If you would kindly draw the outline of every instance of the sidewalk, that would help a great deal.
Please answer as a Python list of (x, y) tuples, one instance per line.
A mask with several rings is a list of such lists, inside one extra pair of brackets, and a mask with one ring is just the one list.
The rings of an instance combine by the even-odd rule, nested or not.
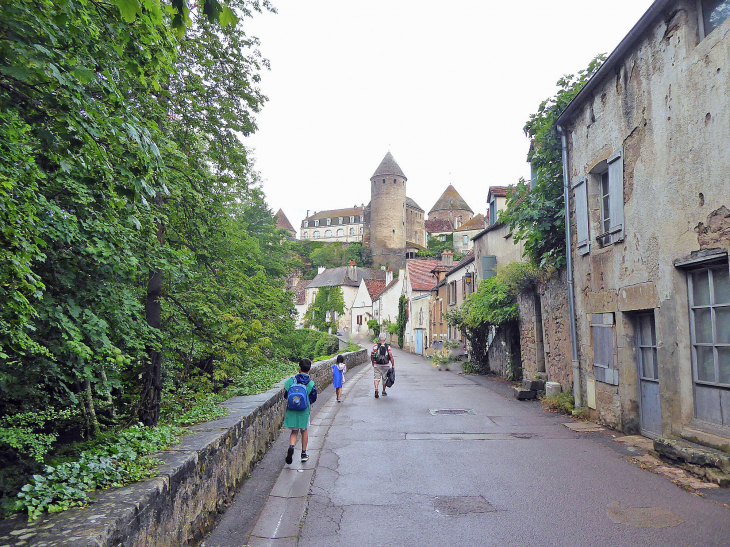
[(666, 479), (643, 470), (627, 460), (641, 449), (616, 443), (610, 431), (578, 432), (562, 426), (571, 419), (543, 412), (539, 403), (520, 402), (479, 385), (488, 380), (437, 371), (423, 358), (395, 350), (398, 378), (388, 397), (374, 400), (371, 369), (366, 366), (346, 382), (344, 402), (338, 405), (332, 396), (314, 416), (310, 433), (311, 461), (284, 466), (284, 449), (279, 455), (281, 472), (249, 539), (250, 546), (388, 545), (582, 545), (724, 545), (730, 534), (730, 517), (725, 507), (681, 490)]

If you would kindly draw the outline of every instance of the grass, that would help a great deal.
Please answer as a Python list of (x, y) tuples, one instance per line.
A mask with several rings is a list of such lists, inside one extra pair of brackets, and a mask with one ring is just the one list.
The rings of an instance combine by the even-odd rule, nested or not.
[(575, 409), (574, 400), (572, 393), (562, 392), (545, 397), (542, 401), (544, 407), (547, 411), (571, 415)]

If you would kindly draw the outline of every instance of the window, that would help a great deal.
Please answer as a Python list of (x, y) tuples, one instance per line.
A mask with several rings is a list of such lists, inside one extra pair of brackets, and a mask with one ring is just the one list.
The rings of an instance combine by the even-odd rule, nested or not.
[(357, 325), (362, 325), (362, 315), (357, 315), (356, 317), (356, 321)]
[(355, 230), (354, 228), (350, 228), (349, 233), (349, 235), (353, 236), (354, 234), (355, 236)]
[(657, 348), (654, 313), (638, 315), (636, 322), (636, 336), (637, 358), (639, 365), (639, 373), (642, 380), (658, 381), (658, 371)]
[(355, 221), (355, 217), (353, 216), (348, 217), (350, 218), (350, 223), (354, 223)]
[(497, 219), (496, 198), (493, 197), (490, 202), (489, 205), (489, 225), (492, 225), (496, 223)]
[(344, 236), (344, 230), (342, 229), (338, 229), (337, 232), (336, 231), (338, 237), (340, 236)]
[(364, 234), (363, 233), (363, 227), (361, 226), (359, 230), (360, 235)]
[(397, 184), (397, 179), (394, 178), (394, 184)]
[(326, 225), (329, 226), (331, 225), (331, 220), (332, 219), (328, 218), (326, 220)]
[(463, 238), (463, 243), (465, 246), (468, 245), (469, 238), (468, 235), (464, 235)]
[(325, 237), (330, 238), (328, 237), (332, 237), (332, 231), (330, 230), (326, 230), (325, 233)]
[(701, 40), (722, 24), (730, 15), (730, 0), (698, 0), (697, 4), (701, 15), (699, 19), (700, 33)]
[(451, 304), (455, 304), (457, 300), (456, 282), (454, 281), (453, 281), (449, 283), (448, 288), (448, 303)]
[(581, 177), (573, 184), (576, 216), (576, 244), (577, 252), (581, 255), (589, 254), (590, 248), (588, 213), (587, 192), (587, 186), (585, 177)]
[(303, 237), (306, 239), (308, 239), (308, 232), (306, 231), (303, 232)]
[(446, 235), (442, 235), (441, 237), (442, 242), (445, 242), (447, 238), (447, 236)]
[(600, 313), (591, 315), (591, 326), (594, 356), (594, 377), (598, 381), (614, 385), (619, 385), (618, 370), (616, 367), (616, 362), (614, 338), (614, 313)]
[(386, 179), (382, 179), (382, 183), (385, 184), (386, 183)]
[(599, 208), (601, 215), (599, 227), (601, 233), (595, 238), (601, 246), (605, 246), (623, 240), (623, 168), (622, 149), (618, 148), (605, 163), (601, 163), (594, 173), (598, 179)]
[(314, 220), (314, 224), (315, 228), (317, 226), (319, 226), (319, 220)]
[(315, 239), (320, 237), (320, 233), (318, 230), (313, 232), (313, 238), (315, 238)]
[(308, 221), (304, 220), (306, 221), (303, 221), (303, 227), (308, 227)]
[(727, 263), (719, 267), (705, 269), (688, 273), (688, 292), (689, 296), (691, 337), (695, 382), (730, 387), (730, 276)]
[(338, 224), (342, 224), (343, 222), (343, 217), (338, 217)]

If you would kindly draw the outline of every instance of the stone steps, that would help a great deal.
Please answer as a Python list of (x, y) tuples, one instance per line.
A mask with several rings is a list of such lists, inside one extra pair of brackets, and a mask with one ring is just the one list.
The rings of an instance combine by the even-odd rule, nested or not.
[(713, 483), (723, 487), (730, 486), (730, 454), (726, 452), (691, 442), (683, 439), (673, 438), (661, 438), (654, 439), (654, 451), (663, 459)]

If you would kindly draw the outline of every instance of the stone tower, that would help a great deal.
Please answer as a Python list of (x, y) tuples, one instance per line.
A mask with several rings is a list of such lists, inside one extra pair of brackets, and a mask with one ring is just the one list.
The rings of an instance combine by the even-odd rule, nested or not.
[(405, 223), (406, 217), (406, 183), (407, 179), (389, 150), (371, 178), (371, 200), (366, 218), (366, 225), (369, 230), (369, 242), (374, 266), (388, 265), (394, 270), (405, 267), (406, 229)]

